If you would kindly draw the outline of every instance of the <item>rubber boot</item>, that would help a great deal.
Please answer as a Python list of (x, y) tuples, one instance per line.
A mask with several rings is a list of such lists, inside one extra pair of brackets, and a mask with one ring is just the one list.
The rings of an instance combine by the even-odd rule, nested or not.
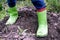
[(16, 21), (18, 17), (18, 13), (16, 7), (9, 7), (8, 12), (10, 17), (9, 18), (7, 22), (6, 21), (6, 25), (10, 24), (14, 24)]
[(38, 20), (38, 27), (37, 34), (36, 32), (37, 37), (43, 37), (48, 35), (48, 31), (47, 20), (47, 11), (45, 10), (41, 12), (37, 12)]

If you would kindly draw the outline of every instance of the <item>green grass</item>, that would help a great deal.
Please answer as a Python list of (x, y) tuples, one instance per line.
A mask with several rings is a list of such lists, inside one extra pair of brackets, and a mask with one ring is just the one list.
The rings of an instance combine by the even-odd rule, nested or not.
[(6, 16), (5, 11), (5, 10), (1, 11), (0, 12), (0, 20), (4, 18)]
[(60, 11), (60, 0), (46, 0), (47, 2), (47, 8), (49, 11), (58, 12)]

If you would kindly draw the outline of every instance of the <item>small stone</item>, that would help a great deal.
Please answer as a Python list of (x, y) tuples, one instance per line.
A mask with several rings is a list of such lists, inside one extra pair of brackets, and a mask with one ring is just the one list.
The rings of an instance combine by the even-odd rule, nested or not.
[(59, 25), (57, 24), (59, 23), (54, 23), (55, 26)]
[(57, 14), (53, 13), (53, 16), (57, 17)]
[(53, 28), (58, 29), (56, 27)]
[(52, 38), (54, 38), (54, 35), (51, 35)]
[(60, 20), (60, 17), (57, 19)]

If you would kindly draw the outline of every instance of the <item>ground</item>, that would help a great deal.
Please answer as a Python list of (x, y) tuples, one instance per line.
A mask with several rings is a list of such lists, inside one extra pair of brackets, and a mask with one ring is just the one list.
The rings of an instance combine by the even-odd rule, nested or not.
[(32, 7), (23, 7), (25, 8), (20, 8), (18, 12), (19, 16), (15, 24), (11, 25), (5, 25), (6, 22), (9, 17), (8, 16), (6, 17), (1, 21), (0, 22), (0, 40), (60, 40), (60, 13), (51, 12), (47, 12), (47, 16), (48, 26), (49, 31), (48, 29), (48, 36), (44, 37), (40, 38), (42, 37), (36, 37), (35, 34), (37, 30), (38, 26), (37, 20), (36, 9)]

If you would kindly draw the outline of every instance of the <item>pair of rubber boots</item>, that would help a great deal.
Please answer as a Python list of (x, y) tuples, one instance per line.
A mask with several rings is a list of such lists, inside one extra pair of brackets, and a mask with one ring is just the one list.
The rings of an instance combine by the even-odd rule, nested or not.
[[(47, 20), (47, 11), (45, 10), (41, 12), (37, 12), (38, 20), (38, 29), (36, 35), (36, 36), (41, 37), (47, 36), (48, 35), (48, 31)], [(8, 14), (9, 12), (10, 17), (7, 22), (6, 25), (9, 24), (14, 24), (16, 21), (18, 17), (18, 13), (16, 9), (16, 7), (13, 7), (8, 9)]]

